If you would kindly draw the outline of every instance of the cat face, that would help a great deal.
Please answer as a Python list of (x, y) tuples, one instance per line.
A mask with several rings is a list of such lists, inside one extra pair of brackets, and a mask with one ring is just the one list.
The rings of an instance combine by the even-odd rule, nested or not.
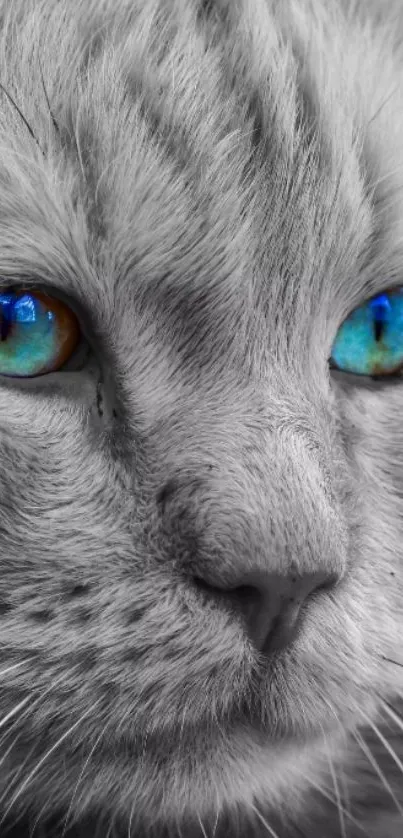
[[(213, 824), (220, 811), (242, 808), (253, 816), (254, 798), (270, 807), (302, 808), (307, 790), (328, 768), (328, 753), (340, 760), (350, 731), (375, 719), (402, 689), (401, 652), (402, 382), (397, 378), (381, 382), (329, 371), (328, 358), (339, 325), (355, 306), (401, 277), (400, 193), (387, 191), (401, 161), (400, 93), (385, 101), (398, 80), (396, 60), (367, 25), (311, 3), (257, 3), (252, 15), (244, 2), (50, 2), (1, 2), (1, 81), (6, 91), (1, 98), (0, 213), (0, 274), (3, 287), (39, 288), (67, 304), (79, 319), (84, 349), (61, 370), (29, 379), (0, 376), (0, 518), (2, 557), (0, 596), (2, 774), (0, 784), (3, 814), (63, 812), (67, 823), (94, 809), (148, 834), (187, 820)], [(302, 602), (298, 633), (286, 647), (266, 655), (253, 644), (239, 615), (194, 584), (197, 577), (227, 587), (250, 571), (286, 580), (319, 572), (334, 581)]]

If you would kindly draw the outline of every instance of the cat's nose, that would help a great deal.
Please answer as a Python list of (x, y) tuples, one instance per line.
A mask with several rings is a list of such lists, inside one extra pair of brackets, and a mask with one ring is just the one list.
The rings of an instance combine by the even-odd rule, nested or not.
[(193, 578), (196, 586), (219, 604), (232, 610), (244, 621), (249, 636), (257, 650), (266, 655), (289, 645), (295, 637), (299, 628), (301, 607), (314, 592), (320, 589), (333, 587), (339, 579), (335, 575), (322, 572), (309, 574), (286, 576), (263, 571), (246, 573), (238, 579), (235, 587), (225, 588), (212, 582), (211, 578), (207, 581), (199, 577)]

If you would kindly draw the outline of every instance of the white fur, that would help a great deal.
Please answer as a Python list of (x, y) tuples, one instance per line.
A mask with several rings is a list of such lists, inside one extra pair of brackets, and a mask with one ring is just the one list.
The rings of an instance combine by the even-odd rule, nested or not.
[[(2, 555), (0, 586), (1, 811), (17, 820), (18, 835), (38, 818), (44, 829), (50, 815), (74, 824), (72, 834), (107, 836), (109, 827), (140, 837), (210, 834), (219, 813), (217, 835), (296, 835), (357, 836), (355, 821), (373, 838), (400, 837), (403, 824), (392, 793), (403, 808), (401, 775), (381, 739), (371, 741), (371, 723), (377, 725), (403, 761), (402, 723), (397, 715), (402, 692), (403, 379), (378, 382), (329, 371), (328, 360), (339, 325), (355, 306), (403, 278), (403, 101), (401, 4), (294, 0), (0, 0), (0, 80), (29, 123), (36, 140), (5, 93), (0, 93), (0, 278), (60, 295), (77, 313), (92, 352), (83, 366), (28, 380), (0, 378), (0, 524)], [(257, 565), (286, 573), (331, 568), (344, 576), (338, 588), (309, 602), (300, 636), (289, 650), (270, 662), (258, 658), (239, 623), (192, 592), (189, 575), (218, 565), (224, 582), (237, 570)], [(369, 744), (393, 793), (386, 788), (354, 737), (357, 729)], [(9, 713), (28, 696), (30, 702), (3, 724)], [(167, 483), (172, 489), (165, 505), (157, 500)], [(339, 795), (346, 814), (331, 802)]]

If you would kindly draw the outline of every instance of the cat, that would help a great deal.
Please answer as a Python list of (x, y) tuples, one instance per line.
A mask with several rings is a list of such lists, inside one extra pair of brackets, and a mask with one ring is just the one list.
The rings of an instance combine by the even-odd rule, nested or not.
[(42, 296), (80, 326), (79, 348), (43, 374), (7, 373), (11, 349), (4, 337), (0, 349), (0, 645), (0, 834), (16, 837), (255, 838), (360, 838), (396, 838), (403, 834), (403, 653), (402, 649), (403, 377), (350, 374), (328, 363), (339, 328), (352, 311), (386, 288), (403, 286), (403, 5), (399, 2), (336, 0), (0, 0), (0, 291)]

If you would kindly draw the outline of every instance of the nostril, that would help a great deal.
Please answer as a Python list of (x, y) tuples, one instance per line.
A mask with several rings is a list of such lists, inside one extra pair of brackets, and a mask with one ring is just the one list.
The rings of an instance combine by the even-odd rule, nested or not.
[(256, 587), (249, 585), (242, 585), (231, 588), (220, 588), (219, 586), (210, 584), (200, 577), (194, 576), (193, 583), (198, 590), (216, 598), (223, 602), (233, 603), (237, 610), (242, 607), (246, 607), (251, 604), (256, 604), (261, 597), (260, 591)]
[(201, 577), (193, 576), (192, 580), (197, 589), (211, 593), (224, 596), (233, 596), (240, 599), (249, 597), (254, 594), (258, 594), (257, 589), (249, 585), (242, 585), (231, 588), (222, 588), (216, 584), (211, 584)]
[(335, 587), (338, 583), (340, 581), (338, 575), (334, 574), (335, 575), (330, 576), (324, 581), (320, 583), (313, 589), (311, 593), (322, 591), (329, 591)]
[[(227, 588), (221, 587), (217, 584), (212, 584), (208, 582), (204, 579), (197, 576), (193, 576), (192, 580), (197, 589), (205, 592), (225, 596), (234, 592), (238, 590), (238, 587), (234, 588)], [(241, 589), (249, 587), (247, 586), (240, 586)]]
[(221, 588), (216, 585), (212, 585), (199, 577), (194, 576), (193, 579), (195, 586), (199, 591), (207, 595), (208, 599), (215, 602), (222, 607), (226, 608), (237, 616), (242, 616), (247, 628), (254, 622), (254, 615), (262, 613), (262, 593), (257, 587), (250, 585), (242, 585), (231, 588)]
[(208, 583), (203, 579), (199, 577), (193, 575), (192, 580), (192, 581), (196, 588), (201, 591), (206, 593), (213, 592), (216, 590), (213, 586)]
[(242, 585), (231, 589), (226, 589), (223, 593), (223, 597), (229, 606), (242, 616), (248, 626), (253, 616), (253, 611), (261, 607), (262, 595), (258, 589), (252, 586), (246, 585)]
[(293, 576), (289, 577), (271, 573), (261, 571), (243, 573), (243, 584), (225, 588), (222, 582), (213, 584), (198, 576), (193, 576), (193, 582), (196, 589), (205, 595), (207, 602), (215, 602), (217, 606), (227, 609), (243, 620), (248, 634), (255, 647), (264, 654), (268, 654), (275, 650), (289, 645), (298, 632), (300, 625), (301, 607), (311, 596), (332, 588), (339, 581), (330, 574), (320, 573), (306, 574), (299, 577)]

